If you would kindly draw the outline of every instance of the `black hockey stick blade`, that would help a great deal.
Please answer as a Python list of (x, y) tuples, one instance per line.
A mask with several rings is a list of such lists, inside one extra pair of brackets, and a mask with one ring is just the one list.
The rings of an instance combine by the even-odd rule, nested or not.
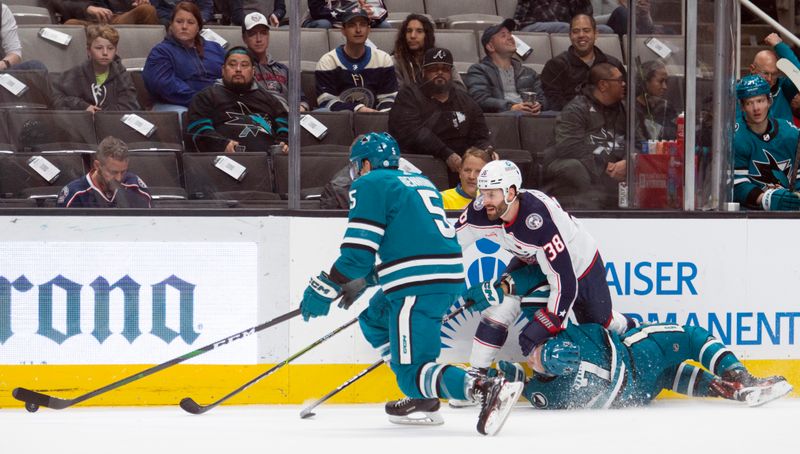
[(275, 365), (268, 370), (260, 374), (221, 398), (205, 406), (199, 404), (191, 398), (188, 397), (181, 400), (180, 407), (191, 414), (202, 414), (212, 409), (248, 388), (306, 353), (335, 335), (357, 322), (358, 318), (356, 317), (318, 339), (299, 351), (293, 354), (281, 362)]
[(12, 391), (12, 396), (18, 400), (25, 402), (25, 408), (30, 412), (35, 412), (39, 406), (43, 406), (58, 410), (72, 406), (101, 394), (123, 386), (127, 384), (153, 374), (219, 347), (259, 332), (269, 327), (279, 324), (300, 314), (300, 309), (298, 308), (273, 319), (200, 348), (117, 381), (72, 399), (62, 399), (20, 387), (16, 388)]

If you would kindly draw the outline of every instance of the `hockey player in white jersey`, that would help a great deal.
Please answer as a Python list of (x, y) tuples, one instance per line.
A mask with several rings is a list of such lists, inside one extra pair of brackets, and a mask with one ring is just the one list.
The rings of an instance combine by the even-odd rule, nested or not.
[(632, 319), (612, 310), (612, 302), (605, 276), (604, 264), (594, 240), (584, 228), (553, 199), (540, 191), (521, 189), (522, 175), (515, 164), (505, 159), (488, 163), (478, 176), (479, 197), (464, 210), (456, 224), (459, 243), (463, 249), (483, 237), (498, 243), (523, 263), (510, 264), (506, 273), (496, 281), (487, 281), (471, 287), (464, 295), (464, 299), (475, 301), (474, 310), (482, 310), (482, 318), (475, 336), (470, 360), (474, 374), (489, 368), (506, 340), (509, 326), (517, 320), (527, 299), (533, 301), (525, 312), (530, 321), (521, 332), (519, 340), (523, 354), (528, 355), (534, 347), (563, 330), (568, 315), (573, 312), (577, 323), (597, 323), (616, 333), (622, 333), (636, 324)]

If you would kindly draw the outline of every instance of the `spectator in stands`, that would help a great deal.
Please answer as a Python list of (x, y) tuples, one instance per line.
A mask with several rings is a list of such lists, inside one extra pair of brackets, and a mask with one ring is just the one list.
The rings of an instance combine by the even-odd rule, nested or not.
[[(435, 47), (435, 38), (434, 25), (429, 18), (421, 14), (412, 13), (408, 15), (399, 28), (392, 56), (398, 81), (400, 87), (406, 84), (418, 84), (423, 80), (422, 71), (422, 62), (425, 52), (429, 49)], [(457, 70), (453, 68), (451, 76), (454, 83), (463, 86), (464, 84)]]
[(512, 33), (516, 28), (513, 20), (507, 19), (500, 24), (488, 27), (484, 30), (481, 39), (486, 55), (481, 62), (471, 65), (465, 78), (470, 95), (476, 100), (484, 112), (511, 112), (521, 114), (538, 115), (546, 106), (542, 85), (538, 75), (534, 70), (523, 65), (513, 57), (516, 52), (516, 43)]
[(64, 187), (59, 194), (57, 201), (57, 206), (62, 207), (85, 208), (151, 208), (150, 192), (144, 182), (137, 175), (128, 171), (129, 161), (127, 144), (112, 136), (108, 136), (101, 141), (95, 154), (92, 169), (87, 175), (71, 182)]
[(224, 50), (219, 44), (204, 39), (199, 33), (203, 25), (199, 8), (192, 2), (181, 2), (175, 7), (165, 40), (153, 47), (147, 58), (142, 76), (146, 87), (155, 101), (153, 110), (184, 111), (195, 94), (221, 77), (221, 70), (224, 59)]
[(464, 91), (454, 87), (451, 78), (453, 59), (451, 52), (443, 48), (432, 48), (427, 51), (423, 60), (424, 83), (417, 85), (405, 85), (398, 95), (396, 104), (389, 114), (389, 131), (392, 136), (396, 137), (404, 153), (428, 154), (443, 159), (451, 173), (451, 184), (458, 184), (457, 172), (461, 169), (462, 160), (461, 155), (470, 147), (486, 148), (490, 145), (488, 128), (479, 105)]
[[(251, 12), (245, 17), (242, 26), (242, 37), (243, 41), (255, 59), (254, 68), (256, 82), (264, 89), (278, 96), (288, 106), (288, 92), (289, 70), (285, 65), (273, 59), (268, 53), (270, 32), (270, 27), (267, 17), (258, 12)], [(300, 106), (300, 112), (309, 111), (309, 104), (303, 95)]]
[[(792, 100), (798, 96), (798, 90), (788, 77), (781, 76), (777, 66), (777, 59), (786, 58), (800, 68), (800, 62), (792, 50), (775, 32), (765, 38), (764, 42), (773, 48), (773, 50), (762, 50), (756, 54), (750, 67), (750, 73), (759, 75), (770, 83), (772, 103), (770, 109), (770, 115), (775, 118), (793, 121)], [(742, 118), (741, 105), (737, 104), (737, 117)]]
[(580, 14), (573, 17), (569, 34), (571, 45), (568, 50), (554, 57), (545, 64), (541, 77), (545, 95), (550, 110), (560, 110), (580, 92), (581, 88), (587, 81), (591, 67), (597, 63), (609, 62), (625, 74), (625, 70), (623, 64), (613, 56), (607, 55), (595, 46), (596, 36), (596, 24), (592, 15)]
[(88, 25), (92, 23), (111, 24), (148, 24), (155, 25), (159, 24), (156, 9), (150, 4), (149, 0), (50, 0), (49, 4), (52, 9), (61, 15), (65, 24), (74, 25)]
[(391, 57), (385, 52), (366, 45), (370, 30), (369, 19), (366, 10), (359, 9), (346, 13), (342, 21), (342, 32), (347, 42), (322, 56), (317, 64), (315, 73), (318, 104), (323, 110), (336, 111), (348, 110), (360, 112), (368, 112), (387, 111), (391, 109), (397, 93), (397, 81)]
[(17, 31), (17, 25), (12, 13), (6, 4), (2, 4), (0, 16), (0, 55), (2, 55), (2, 59), (0, 59), (0, 71), (5, 71), (13, 68), (15, 70), (46, 70), (45, 65), (37, 60), (26, 61), (22, 62), (22, 48)]
[(341, 28), (343, 25), (343, 19), (347, 14), (355, 9), (363, 9), (367, 14), (372, 28), (391, 28), (391, 24), (387, 23), (388, 11), (383, 0), (308, 0), (308, 11), (303, 20), (302, 27), (309, 28)]
[[(617, 34), (621, 36), (627, 34), (629, 15), (628, 0), (619, 0), (619, 6), (613, 10), (606, 24)], [(638, 33), (645, 34), (650, 34), (655, 32), (655, 28), (651, 14), (650, 0), (636, 0), (636, 4), (635, 8), (636, 14), (636, 26)]]
[[(174, 8), (181, 0), (150, 0), (150, 2), (156, 9), (159, 22), (167, 27), (170, 23), (170, 22)], [(197, 4), (201, 12), (203, 23), (207, 23), (214, 19), (214, 0), (185, 0)]]
[(644, 140), (676, 140), (677, 130), (676, 121), (678, 114), (674, 108), (670, 105), (665, 97), (667, 86), (668, 74), (664, 63), (659, 60), (653, 60), (644, 63), (639, 70), (639, 80), (637, 88), (636, 107), (636, 135), (637, 141)]
[(283, 152), (288, 151), (285, 143), (288, 133), (286, 107), (278, 98), (269, 92), (260, 88), (254, 78), (254, 59), (245, 47), (237, 46), (227, 51), (222, 72), (222, 80), (204, 89), (193, 98), (189, 108), (187, 132), (200, 152), (232, 153), (238, 151), (266, 151), (273, 145), (281, 144)]
[(464, 152), (459, 173), (459, 182), (456, 187), (446, 190), (441, 193), (444, 209), (449, 210), (462, 210), (476, 197), (478, 192), (477, 183), (477, 177), (483, 167), (492, 160), (492, 156), (488, 151), (475, 147), (471, 147)]
[[(245, 17), (245, 12), (249, 11), (251, 12), (255, 11), (266, 15), (270, 11), (264, 11), (266, 2), (259, 0), (232, 0), (228, 2), (230, 11), (229, 12), (231, 23), (235, 25), (242, 25)], [(287, 12), (285, 2), (285, 0), (275, 0), (273, 6), (273, 10), (268, 17), (268, 22), (269, 26), (275, 28), (279, 26), (281, 21), (285, 16)]]
[(116, 50), (119, 40), (119, 33), (110, 25), (89, 25), (86, 30), (88, 60), (68, 70), (53, 83), (54, 107), (59, 109), (76, 110), (86, 110), (93, 113), (99, 111), (139, 110), (136, 89), (130, 76), (116, 54)]
[(571, 208), (604, 209), (617, 207), (618, 183), (626, 180), (626, 152), (625, 148), (626, 122), (626, 111), (622, 102), (625, 96), (625, 77), (619, 69), (606, 62), (594, 65), (590, 72), (590, 84), (565, 107), (556, 120), (555, 131), (555, 145), (546, 151), (544, 160), (546, 192), (556, 198), (564, 205)]
[[(577, 14), (593, 15), (593, 8), (589, 0), (518, 0), (514, 16), (514, 20), (519, 24), (521, 31), (528, 32), (565, 33), (570, 32), (570, 20)], [(602, 33), (612, 33), (613, 31), (609, 26), (601, 25), (597, 30)]]

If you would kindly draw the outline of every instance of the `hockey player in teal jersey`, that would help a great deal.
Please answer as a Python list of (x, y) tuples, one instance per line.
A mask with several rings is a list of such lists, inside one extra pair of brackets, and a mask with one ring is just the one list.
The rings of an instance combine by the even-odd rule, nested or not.
[[(382, 353), (389, 347), (390, 364), (400, 389), (409, 398), (387, 404), (387, 413), (401, 418), (418, 409), (431, 412), (438, 410), (439, 398), (477, 399), (483, 402), (477, 427), (481, 434), (494, 435), (499, 431), (522, 390), (522, 383), (510, 383), (502, 378), (472, 377), (459, 367), (436, 363), (441, 347), (441, 325), (443, 317), (456, 301), (465, 286), (461, 251), (454, 228), (448, 223), (438, 190), (426, 177), (397, 170), (400, 152), (396, 139), (385, 133), (370, 133), (356, 139), (351, 148), (351, 175), (355, 180), (351, 186), (349, 220), (340, 249), (340, 255), (328, 273), (323, 272), (311, 279), (300, 304), (304, 320), (328, 314), (330, 305), (342, 292), (342, 286), (376, 272), (381, 289), (358, 318), (366, 340)], [(376, 254), (381, 260), (376, 268)]]
[(771, 101), (769, 83), (759, 75), (750, 75), (741, 79), (736, 88), (737, 97), (745, 114), (735, 124), (734, 149), (734, 200), (749, 209), (776, 211), (793, 211), (800, 210), (800, 197), (796, 192), (798, 187), (789, 188), (790, 172), (798, 170), (795, 158), (800, 132), (791, 122), (774, 118), (769, 114)]
[[(752, 376), (732, 352), (702, 327), (661, 323), (641, 326), (620, 335), (615, 334), (596, 324), (570, 325), (555, 337), (536, 347), (527, 360), (535, 375), (527, 381), (523, 394), (538, 409), (615, 408), (646, 405), (665, 388), (691, 397), (720, 397), (743, 402), (750, 406), (762, 405), (788, 394), (793, 388), (783, 377), (775, 376), (761, 379)], [(501, 361), (499, 367), (510, 380), (524, 379), (524, 372), (518, 364)], [(689, 364), (688, 360), (698, 361), (706, 370)]]

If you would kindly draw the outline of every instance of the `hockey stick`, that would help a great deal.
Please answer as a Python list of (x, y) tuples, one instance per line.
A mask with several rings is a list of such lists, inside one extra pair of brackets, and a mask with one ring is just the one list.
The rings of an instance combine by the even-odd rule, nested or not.
[(186, 397), (180, 401), (180, 407), (187, 412), (194, 414), (202, 414), (212, 409), (266, 377), (270, 375), (287, 364), (298, 358), (335, 335), (357, 322), (358, 318), (356, 317), (343, 325), (335, 329), (309, 345), (276, 365), (237, 388), (223, 397), (205, 406), (197, 404), (191, 397)]
[[(782, 58), (777, 61), (777, 66), (791, 81), (800, 92), (800, 70), (789, 60), (785, 58)], [(796, 147), (796, 151), (794, 160), (790, 165), (789, 182), (789, 186), (787, 189), (791, 192), (795, 192), (795, 185), (797, 177), (798, 167), (798, 161), (800, 161), (800, 137)]]
[[(306, 419), (315, 416), (315, 413), (311, 411), (329, 399), (365, 376), (377, 368), (385, 362), (382, 358), (343, 383), (336, 388), (303, 409), (300, 414), (301, 419)], [(450, 320), (460, 314), (475, 302), (470, 301), (444, 317), (442, 321), (444, 323)], [(459, 301), (464, 301), (460, 299)]]
[(30, 412), (35, 412), (41, 406), (59, 410), (66, 408), (150, 375), (219, 347), (269, 328), (288, 320), (300, 314), (302, 310), (298, 308), (266, 322), (235, 334), (150, 368), (95, 390), (72, 399), (62, 399), (20, 387), (16, 388), (12, 391), (13, 398), (25, 402), (25, 408)]

